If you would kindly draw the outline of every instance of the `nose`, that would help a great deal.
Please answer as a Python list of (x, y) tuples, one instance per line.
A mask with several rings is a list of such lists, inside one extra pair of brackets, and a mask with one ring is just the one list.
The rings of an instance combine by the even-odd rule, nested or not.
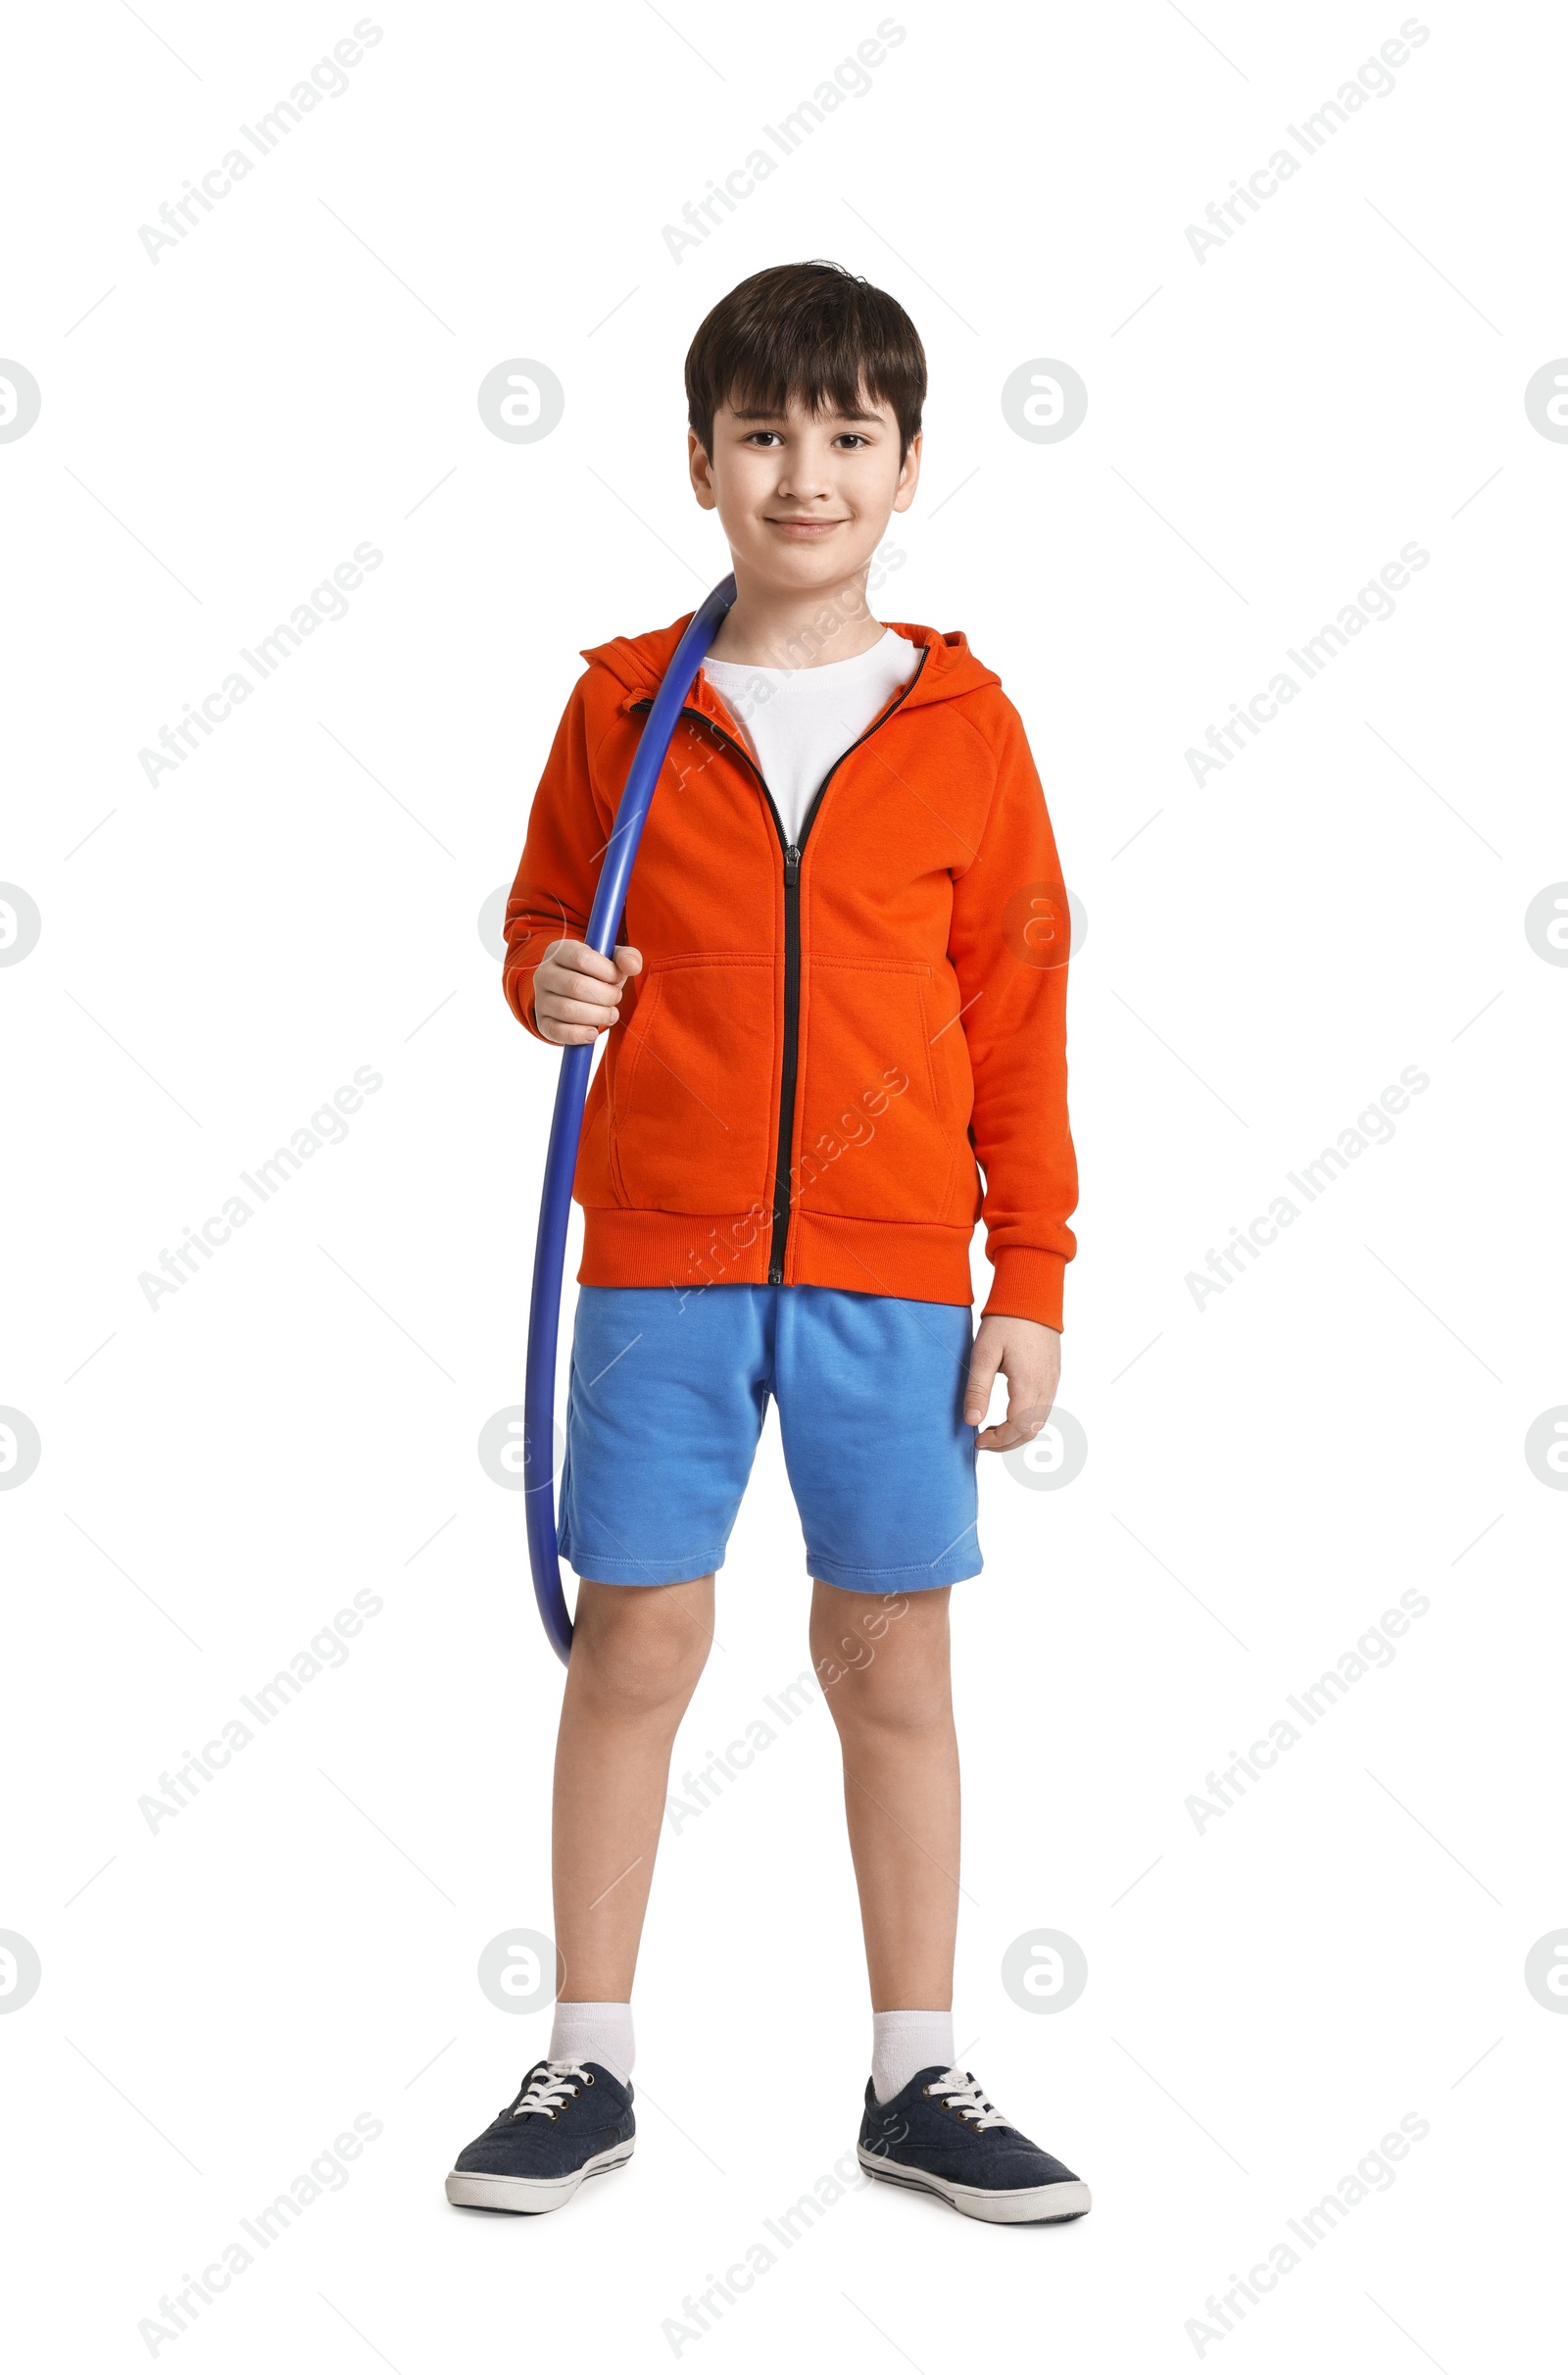
[(802, 504), (827, 503), (833, 497), (825, 465), (820, 458), (802, 452), (786, 462), (779, 480), (779, 494)]

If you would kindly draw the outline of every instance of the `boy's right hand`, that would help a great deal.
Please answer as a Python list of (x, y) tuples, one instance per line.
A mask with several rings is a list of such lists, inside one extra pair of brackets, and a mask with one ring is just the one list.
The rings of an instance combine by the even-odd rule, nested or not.
[(591, 1043), (616, 1020), (625, 980), (640, 973), (644, 965), (640, 952), (630, 946), (617, 946), (612, 960), (598, 954), (580, 940), (562, 940), (549, 945), (535, 973), (534, 1014), (540, 1032), (547, 1040), (565, 1046)]

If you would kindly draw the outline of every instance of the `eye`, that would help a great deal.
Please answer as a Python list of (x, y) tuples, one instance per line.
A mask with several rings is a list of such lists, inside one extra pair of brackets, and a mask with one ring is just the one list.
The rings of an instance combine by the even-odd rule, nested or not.
[(782, 442), (778, 431), (765, 429), (759, 429), (748, 433), (743, 441), (749, 444), (758, 444), (765, 441)]
[(869, 439), (858, 432), (842, 432), (834, 442), (848, 448), (858, 448), (869, 445)]

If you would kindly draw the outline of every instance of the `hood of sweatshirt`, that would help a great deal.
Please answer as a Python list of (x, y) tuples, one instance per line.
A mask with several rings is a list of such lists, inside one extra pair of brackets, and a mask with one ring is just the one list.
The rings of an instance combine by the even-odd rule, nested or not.
[[(900, 707), (905, 709), (962, 696), (1000, 685), (1000, 676), (976, 658), (961, 631), (945, 633), (921, 624), (890, 620), (884, 622), (925, 654)], [(619, 707), (627, 711), (655, 694), (693, 614), (687, 614), (666, 627), (630, 637), (619, 637), (581, 653), (590, 666), (604, 670), (623, 689)], [(726, 714), (700, 675), (686, 703), (723, 721)]]

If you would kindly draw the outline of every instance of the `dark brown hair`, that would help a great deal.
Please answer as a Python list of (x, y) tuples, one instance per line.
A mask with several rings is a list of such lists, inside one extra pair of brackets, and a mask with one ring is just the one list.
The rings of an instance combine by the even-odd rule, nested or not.
[(913, 322), (894, 298), (835, 263), (817, 260), (766, 269), (737, 285), (707, 315), (693, 341), (684, 366), (690, 423), (704, 449), (710, 453), (714, 414), (725, 403), (744, 411), (783, 412), (794, 397), (817, 414), (858, 412), (864, 396), (887, 404), (896, 416), (901, 437), (901, 462), (920, 424), (927, 378), (924, 352)]

